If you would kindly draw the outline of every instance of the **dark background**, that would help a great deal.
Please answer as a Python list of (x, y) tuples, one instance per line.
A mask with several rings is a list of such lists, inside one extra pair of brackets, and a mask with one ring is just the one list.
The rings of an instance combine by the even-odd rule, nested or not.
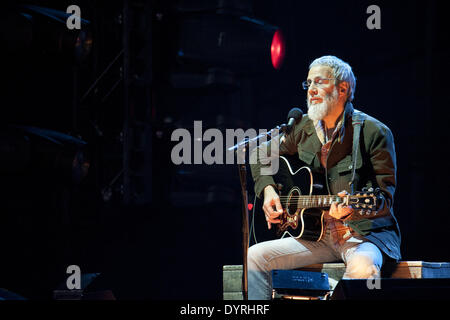
[[(269, 129), (284, 122), (288, 111), (295, 105), (307, 111), (301, 83), (306, 77), (309, 63), (317, 57), (331, 53), (350, 63), (357, 78), (354, 106), (389, 125), (395, 137), (398, 168), (395, 213), (401, 227), (403, 260), (450, 261), (450, 251), (447, 246), (448, 210), (447, 201), (447, 147), (450, 136), (447, 123), (449, 54), (447, 21), (443, 3), (436, 1), (381, 2), (364, 1), (147, 1), (46, 1), (6, 2), (2, 11), (2, 77), (1, 92), (2, 152), (0, 217), (1, 261), (0, 286), (32, 299), (50, 299), (53, 292), (68, 276), (65, 272), (68, 265), (79, 265), (83, 273), (100, 272), (96, 288), (111, 289), (117, 299), (222, 299), (222, 265), (242, 264), (240, 188), (237, 165), (173, 165), (170, 158), (172, 131), (179, 127), (192, 130), (193, 120), (201, 120), (204, 128), (241, 128)], [(281, 70), (272, 69), (268, 57), (226, 61), (204, 35), (213, 28), (205, 22), (195, 32), (184, 34), (181, 22), (187, 17), (207, 17), (213, 21), (242, 15), (252, 17), (283, 29), (286, 42), (286, 56)], [(61, 49), (49, 30), (66, 30), (64, 25), (33, 15), (33, 40), (26, 41), (25, 23), (20, 16), (22, 2), (65, 11), (68, 5), (77, 4), (93, 35), (93, 46), (87, 60), (75, 62), (70, 51)], [(55, 143), (20, 130), (12, 129), (11, 125), (31, 126), (59, 132), (81, 139), (87, 143), (84, 147)], [(77, 184), (70, 177), (71, 166), (56, 165), (63, 154), (73, 155), (74, 149), (81, 150), (89, 161), (88, 175)], [(234, 49), (243, 53), (252, 45), (238, 25), (228, 21), (229, 34), (237, 38)], [(368, 30), (366, 7), (376, 3), (381, 9), (381, 30)], [(177, 56), (179, 39), (207, 54), (196, 61)], [(256, 232), (259, 242), (269, 237), (257, 215)], [(262, 52), (269, 50), (261, 35), (255, 34), (251, 39)], [(249, 176), (249, 199), (253, 200), (252, 182)]]

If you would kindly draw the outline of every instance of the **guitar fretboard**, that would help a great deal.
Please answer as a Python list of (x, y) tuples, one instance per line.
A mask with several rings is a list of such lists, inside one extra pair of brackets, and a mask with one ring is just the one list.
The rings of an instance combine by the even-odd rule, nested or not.
[[(325, 208), (330, 207), (332, 202), (342, 203), (346, 202), (348, 197), (344, 197), (342, 198), (336, 195), (315, 195), (311, 196), (294, 196), (284, 199), (284, 205), (288, 202), (292, 203), (295, 202), (297, 203), (297, 208)], [(283, 198), (281, 201), (283, 205)]]
[(368, 208), (373, 209), (376, 205), (376, 197), (372, 194), (358, 194), (356, 195), (351, 195), (340, 197), (337, 195), (314, 195), (308, 196), (304, 195), (279, 197), (284, 208), (285, 206), (295, 204), (298, 209), (319, 208), (329, 208), (333, 202), (339, 203), (344, 203), (347, 205), (356, 205), (356, 208)]

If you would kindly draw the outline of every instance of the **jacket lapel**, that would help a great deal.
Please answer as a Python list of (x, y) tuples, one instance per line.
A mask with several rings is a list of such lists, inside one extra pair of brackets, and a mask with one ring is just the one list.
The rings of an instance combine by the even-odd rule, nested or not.
[(315, 167), (320, 167), (320, 162), (318, 157), (321, 149), (321, 143), (316, 133), (314, 125), (312, 120), (308, 119), (307, 123), (305, 124), (304, 131), (306, 133), (306, 137), (304, 141), (298, 145), (298, 154), (300, 159), (304, 162), (309, 165), (313, 165)]

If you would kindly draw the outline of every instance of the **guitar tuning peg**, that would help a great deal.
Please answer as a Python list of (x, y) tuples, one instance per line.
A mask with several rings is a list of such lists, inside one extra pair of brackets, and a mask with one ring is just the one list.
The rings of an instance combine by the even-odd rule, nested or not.
[(370, 215), (372, 211), (369, 209), (366, 211), (366, 215)]
[(360, 215), (364, 215), (364, 210), (361, 210), (360, 213)]
[(367, 187), (363, 187), (362, 190), (364, 192), (366, 192), (368, 188)]
[(373, 192), (374, 190), (371, 186), (368, 190), (368, 192)]

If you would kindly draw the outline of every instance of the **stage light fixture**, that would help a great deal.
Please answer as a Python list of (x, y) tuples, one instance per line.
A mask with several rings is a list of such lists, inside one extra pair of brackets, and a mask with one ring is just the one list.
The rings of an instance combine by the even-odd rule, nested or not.
[(12, 54), (20, 53), (20, 51), (30, 51), (52, 56), (54, 55), (68, 58), (77, 63), (82, 63), (88, 56), (91, 51), (93, 43), (92, 33), (90, 29), (90, 21), (84, 19), (80, 19), (80, 29), (68, 29), (66, 22), (71, 15), (63, 11), (32, 5), (22, 5), (11, 9), (7, 12), (6, 17), (0, 24), (2, 30), (1, 40), (7, 42), (7, 51)]
[(73, 59), (77, 62), (83, 62), (89, 54), (93, 44), (91, 31), (89, 30), (90, 21), (80, 18), (80, 29), (75, 29), (69, 30), (66, 23), (68, 18), (72, 15), (63, 11), (32, 5), (23, 5), (23, 13), (30, 17), (33, 23), (33, 33), (38, 48), (47, 53), (53, 53), (65, 55)]
[(27, 171), (37, 172), (47, 177), (51, 177), (77, 184), (79, 183), (87, 176), (89, 168), (89, 161), (85, 153), (86, 142), (82, 140), (63, 133), (52, 130), (28, 126), (12, 125), (1, 131), (0, 138), (0, 148), (3, 152), (0, 161), (1, 167), (0, 174), (8, 175), (20, 173)]
[(196, 68), (200, 66), (206, 69), (216, 67), (227, 68), (237, 73), (252, 73), (265, 72), (272, 68), (279, 70), (283, 64), (286, 48), (285, 42), (280, 28), (247, 16), (236, 16), (223, 14), (198, 14), (182, 17), (179, 22), (179, 36), (176, 54), (178, 61), (188, 67)]
[(277, 30), (276, 30), (273, 36), (271, 46), (271, 58), (272, 64), (275, 69), (280, 69), (283, 63), (285, 54), (285, 41), (282, 33), (280, 29), (279, 29)]

